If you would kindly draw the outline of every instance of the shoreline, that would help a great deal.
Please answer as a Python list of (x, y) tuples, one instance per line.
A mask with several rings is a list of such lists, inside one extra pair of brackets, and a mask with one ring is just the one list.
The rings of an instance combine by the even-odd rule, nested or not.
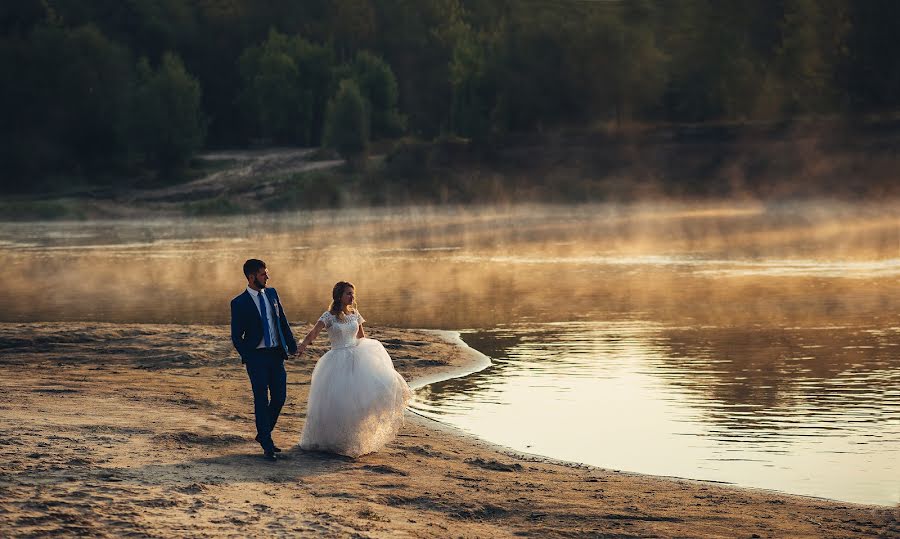
[[(449, 435), (472, 438), (492, 447), (495, 451), (526, 460), (548, 463), (573, 468), (587, 468), (601, 471), (652, 478), (723, 486), (740, 489), (746, 489), (772, 495), (797, 497), (804, 499), (841, 504), (851, 504), (875, 510), (896, 507), (889, 505), (848, 501), (812, 495), (794, 493), (768, 488), (743, 485), (727, 481), (721, 481), (669, 475), (659, 475), (635, 471), (612, 469), (578, 461), (565, 460), (537, 453), (532, 453), (511, 447), (486, 439), (455, 426), (421, 414), (413, 410), (407, 410), (415, 416), (415, 420), (420, 421), (427, 426), (444, 431)], [(431, 384), (472, 374), (490, 366), (491, 362), (489, 357), (468, 345), (461, 337), (460, 332), (448, 330), (415, 330), (438, 334), (446, 334), (449, 343), (462, 346), (472, 351), (473, 361), (471, 368), (465, 366), (440, 372), (410, 381), (409, 385), (414, 391)]]
[[(315, 360), (328, 348), (321, 336), (301, 360), (288, 363), (288, 402), (274, 434), (286, 457), (274, 464), (265, 462), (253, 437), (252, 400), (244, 371), (230, 345), (226, 326), (62, 323), (0, 324), (0, 487), (0, 525), (11, 537), (52, 535), (241, 537), (258, 535), (392, 537), (509, 536), (724, 537), (900, 537), (900, 508), (856, 504), (717, 483), (614, 471), (520, 452), (492, 443), (412, 412), (396, 440), (381, 452), (354, 459), (301, 451), (296, 446), (303, 421), (309, 378)], [(416, 388), (477, 366), (477, 356), (454, 343), (447, 332), (373, 327), (368, 335), (385, 343), (398, 371)]]
[(480, 371), (490, 366), (491, 362), (489, 357), (468, 345), (461, 337), (461, 333), (457, 331), (443, 330), (429, 330), (420, 329), (413, 330), (435, 335), (443, 339), (449, 344), (463, 349), (465, 353), (471, 357), (471, 364), (463, 364), (451, 367), (446, 367), (427, 374), (423, 374), (413, 379), (407, 381), (410, 388), (414, 391), (431, 384), (450, 379), (463, 377)]

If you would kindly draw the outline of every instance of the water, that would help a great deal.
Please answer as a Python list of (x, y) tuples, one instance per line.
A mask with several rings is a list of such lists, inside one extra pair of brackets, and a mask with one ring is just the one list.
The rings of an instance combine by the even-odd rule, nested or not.
[(247, 257), (263, 257), (293, 321), (313, 321), (325, 310), (333, 282), (347, 279), (357, 284), (360, 307), (371, 325), (461, 330), (466, 342), (494, 359), (494, 365), (475, 374), (430, 385), (417, 393), (416, 411), (520, 450), (622, 470), (720, 481), (851, 501), (894, 505), (900, 501), (900, 281), (900, 212), (889, 206), (813, 202), (787, 205), (754, 204), (541, 206), (318, 212), (257, 217), (139, 222), (0, 224), (0, 252), (6, 261), (8, 292), (0, 302), (0, 321), (84, 320), (179, 323), (228, 323), (228, 301), (244, 288), (240, 266)]
[(713, 480), (857, 502), (895, 504), (900, 490), (900, 416), (900, 374), (896, 362), (900, 326), (879, 331), (862, 328), (787, 328), (783, 329), (681, 328), (635, 320), (522, 325), (464, 333), (465, 342), (495, 358), (491, 367), (467, 377), (433, 384), (416, 395), (415, 410), (496, 442), (528, 452), (610, 468), (662, 475)]

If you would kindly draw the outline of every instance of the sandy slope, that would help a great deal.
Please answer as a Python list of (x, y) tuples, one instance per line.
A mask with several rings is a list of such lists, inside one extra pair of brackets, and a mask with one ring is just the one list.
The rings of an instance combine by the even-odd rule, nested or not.
[[(285, 450), (283, 461), (272, 464), (263, 460), (253, 438), (252, 402), (246, 375), (230, 346), (225, 327), (49, 323), (0, 326), (0, 532), (3, 536), (83, 535), (94, 536), (212, 536), (503, 537), (507, 536), (638, 537), (900, 537), (898, 508), (869, 507), (711, 484), (620, 473), (583, 466), (564, 465), (504, 450), (410, 414), (399, 438), (383, 452), (356, 460), (299, 451), (295, 446), (301, 428), (313, 359), (325, 352), (322, 337), (307, 358), (288, 364), (288, 403), (274, 437)], [(409, 380), (464, 366), (472, 360), (465, 350), (427, 332), (375, 328), (370, 334), (386, 343), (399, 369)]]
[[(280, 201), (282, 196), (297, 197), (297, 174), (338, 167), (344, 162), (340, 160), (315, 160), (315, 149), (303, 148), (271, 148), (263, 150), (238, 150), (201, 154), (196, 157), (209, 161), (226, 161), (220, 169), (195, 180), (166, 186), (149, 188), (131, 185), (135, 180), (125, 180), (120, 184), (108, 186), (95, 186), (78, 193), (36, 193), (11, 199), (0, 207), (8, 219), (21, 220), (72, 219), (131, 219), (243, 213), (250, 214), (265, 210), (272, 201)], [(311, 195), (308, 205), (315, 206), (318, 199)]]
[(273, 148), (268, 150), (227, 151), (204, 154), (198, 156), (209, 161), (226, 160), (235, 161), (234, 165), (196, 180), (163, 188), (131, 192), (118, 202), (145, 207), (149, 209), (163, 210), (171, 206), (179, 207), (186, 202), (222, 198), (229, 198), (242, 201), (247, 209), (259, 209), (258, 204), (260, 200), (273, 196), (287, 179), (289, 174), (336, 167), (341, 164), (341, 160), (309, 161), (315, 149)]

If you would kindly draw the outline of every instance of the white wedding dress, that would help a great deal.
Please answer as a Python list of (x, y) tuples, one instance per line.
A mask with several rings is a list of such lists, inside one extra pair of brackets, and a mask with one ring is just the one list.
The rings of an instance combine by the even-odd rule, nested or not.
[(403, 422), (403, 414), (411, 392), (405, 380), (395, 371), (390, 357), (381, 343), (373, 339), (356, 337), (360, 323), (365, 319), (357, 313), (346, 315), (343, 322), (327, 311), (320, 318), (328, 332), (332, 348), (319, 359), (312, 373), (306, 420), (301, 436), (300, 447), (305, 450), (333, 452), (355, 458), (381, 449), (394, 438)]

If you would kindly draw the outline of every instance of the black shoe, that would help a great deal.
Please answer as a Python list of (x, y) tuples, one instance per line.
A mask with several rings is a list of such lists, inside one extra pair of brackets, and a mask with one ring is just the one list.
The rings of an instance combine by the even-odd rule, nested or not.
[[(273, 444), (273, 449), (275, 453), (279, 453), (283, 451), (282, 450)], [(259, 439), (259, 438), (258, 434), (255, 438), (255, 442), (256, 441), (259, 443), (261, 443)]]
[(276, 456), (274, 451), (270, 450), (265, 450), (263, 458), (268, 461), (273, 462), (274, 462), (278, 460)]

